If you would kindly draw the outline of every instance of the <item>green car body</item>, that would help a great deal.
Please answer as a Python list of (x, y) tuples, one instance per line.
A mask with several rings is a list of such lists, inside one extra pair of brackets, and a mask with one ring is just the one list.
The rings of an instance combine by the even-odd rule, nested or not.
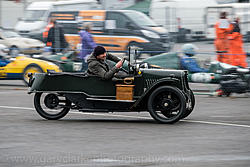
[[(174, 123), (188, 116), (193, 110), (195, 103), (195, 99), (192, 90), (189, 88), (187, 71), (181, 70), (152, 69), (139, 67), (137, 64), (130, 62), (127, 65), (128, 72), (127, 75), (120, 78), (115, 78), (108, 80), (103, 80), (96, 76), (90, 75), (86, 73), (68, 73), (64, 72), (58, 73), (52, 72), (45, 74), (40, 74), (30, 75), (29, 93), (35, 93), (34, 100), (34, 105), (38, 113), (43, 117), (47, 119), (59, 119), (65, 116), (70, 109), (76, 109), (82, 112), (135, 112), (148, 111), (155, 120), (161, 123)], [(118, 93), (121, 93), (132, 95), (131, 99), (118, 99)], [(117, 86), (122, 86), (126, 88), (132, 88), (131, 92), (124, 89), (120, 92), (118, 90)], [(49, 114), (46, 110), (59, 110), (59, 113), (55, 114)]]
[[(63, 72), (80, 72), (82, 65), (82, 64), (81, 60), (77, 59), (77, 53), (73, 51), (70, 51), (64, 54), (52, 55), (51, 55), (40, 57), (40, 59), (46, 60), (54, 63), (58, 65)], [(168, 52), (170, 53), (165, 53), (147, 58), (141, 61), (140, 64), (147, 63), (150, 68), (169, 69), (180, 70), (182, 69), (180, 63), (180, 58), (176, 52)], [(209, 69), (209, 73), (189, 73), (188, 78), (189, 82), (210, 83), (219, 83), (221, 79), (221, 73), (226, 71), (228, 67), (222, 67), (221, 63), (215, 62), (217, 63), (212, 63)], [(124, 69), (128, 70), (128, 63), (125, 63), (123, 66)], [(109, 65), (112, 66), (114, 65), (114, 62), (109, 62)]]
[(63, 72), (80, 72), (82, 65), (82, 61), (77, 58), (77, 53), (74, 51), (70, 51), (63, 54), (48, 55), (44, 55), (40, 57), (37, 57), (40, 59), (52, 62), (58, 65)]

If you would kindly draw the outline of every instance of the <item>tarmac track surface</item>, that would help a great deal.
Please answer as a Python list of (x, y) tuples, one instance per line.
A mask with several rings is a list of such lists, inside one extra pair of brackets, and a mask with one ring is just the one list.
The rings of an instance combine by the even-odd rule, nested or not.
[(33, 106), (33, 95), (28, 95), (25, 87), (15, 85), (10, 87), (3, 84), (0, 87), (0, 167), (10, 167), (15, 166), (19, 167), (40, 166), (73, 166), (127, 166), (191, 166), (228, 166), (226, 167), (244, 166), (248, 167), (250, 164), (250, 101), (248, 97), (243, 95), (230, 98), (224, 98), (205, 96), (196, 96), (196, 107), (192, 114), (186, 119), (172, 125), (158, 124), (146, 113), (81, 113), (75, 110), (71, 111), (67, 116), (60, 120), (56, 121), (48, 121), (41, 118), (36, 112)]

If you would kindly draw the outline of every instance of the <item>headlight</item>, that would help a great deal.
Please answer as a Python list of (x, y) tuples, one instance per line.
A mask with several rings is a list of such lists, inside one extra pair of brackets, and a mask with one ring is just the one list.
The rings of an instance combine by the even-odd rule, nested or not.
[(53, 66), (57, 66), (57, 65), (51, 62), (48, 62), (49, 65)]
[(150, 38), (159, 38), (161, 37), (157, 34), (151, 31), (145, 30), (141, 30), (142, 33), (146, 36)]

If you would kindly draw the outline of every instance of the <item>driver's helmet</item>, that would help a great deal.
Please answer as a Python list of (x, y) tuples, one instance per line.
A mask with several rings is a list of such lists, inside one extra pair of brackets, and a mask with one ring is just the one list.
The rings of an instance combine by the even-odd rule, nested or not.
[(45, 46), (47, 47), (44, 47), (43, 51), (46, 52), (51, 52), (51, 47)]
[(192, 56), (196, 54), (196, 51), (199, 49), (193, 44), (185, 44), (182, 46), (182, 50), (184, 54)]

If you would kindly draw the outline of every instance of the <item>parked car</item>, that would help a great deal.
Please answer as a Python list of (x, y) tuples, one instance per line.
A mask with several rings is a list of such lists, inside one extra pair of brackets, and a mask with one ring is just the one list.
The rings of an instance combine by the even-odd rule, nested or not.
[(35, 93), (34, 100), (34, 105), (36, 110), (40, 116), (46, 119), (53, 120), (59, 119), (63, 117), (72, 109), (76, 109), (82, 112), (135, 112), (148, 111), (153, 118), (158, 122), (163, 123), (174, 123), (188, 116), (193, 111), (195, 103), (195, 98), (192, 91), (189, 86), (187, 76), (187, 71), (181, 70), (152, 69), (142, 68), (137, 64), (136, 64), (133, 57), (129, 57), (127, 75), (117, 79), (103, 80), (99, 77), (85, 73), (56, 73), (52, 72), (47, 74), (41, 74), (29, 75), (30, 78), (29, 83), (29, 93)]
[(0, 29), (0, 44), (2, 44), (6, 45), (9, 49), (9, 54), (12, 55), (18, 55), (19, 53), (28, 54), (38, 54), (42, 52), (45, 45), (44, 43), (40, 41), (35, 39), (27, 38), (20, 36), (20, 35), (13, 31), (8, 30)]
[(53, 63), (42, 60), (35, 59), (24, 56), (20, 56), (13, 58), (5, 57), (6, 60), (8, 60), (8, 64), (4, 66), (0, 67), (0, 80), (23, 80), (27, 85), (28, 83), (28, 78), (27, 74), (30, 73), (44, 73), (50, 70), (54, 71), (59, 72), (61, 71), (59, 67)]

